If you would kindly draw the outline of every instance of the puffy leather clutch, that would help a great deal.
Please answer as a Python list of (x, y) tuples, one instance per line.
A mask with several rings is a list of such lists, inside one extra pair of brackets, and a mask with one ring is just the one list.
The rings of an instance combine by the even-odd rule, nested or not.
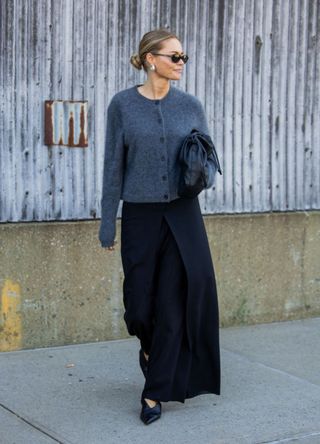
[(222, 173), (218, 157), (214, 145), (210, 136), (203, 133), (194, 128), (184, 140), (181, 147), (179, 155), (179, 161), (181, 169), (178, 187), (178, 195), (181, 197), (187, 197), (191, 198), (196, 196), (204, 189), (209, 187), (213, 181), (217, 171), (222, 175)]

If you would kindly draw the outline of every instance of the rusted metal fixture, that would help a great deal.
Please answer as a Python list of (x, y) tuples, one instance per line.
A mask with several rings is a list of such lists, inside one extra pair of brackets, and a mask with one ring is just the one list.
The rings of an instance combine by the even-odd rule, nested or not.
[(88, 145), (87, 119), (88, 115), (87, 111), (88, 107), (88, 101), (56, 100), (47, 100), (45, 103), (45, 134), (44, 141), (45, 145), (62, 145), (72, 147), (87, 147)]

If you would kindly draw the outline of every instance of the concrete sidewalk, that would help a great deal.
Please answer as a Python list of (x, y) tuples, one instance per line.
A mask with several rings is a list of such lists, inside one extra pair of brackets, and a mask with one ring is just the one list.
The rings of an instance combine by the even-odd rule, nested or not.
[(160, 420), (146, 427), (139, 419), (140, 406), (139, 402), (143, 381), (143, 376), (138, 365), (138, 341), (134, 339), (0, 353), (0, 444), (17, 444), (68, 443), (72, 444), (121, 443), (198, 443), (206, 444), (227, 443), (287, 443), (320, 444), (320, 317), (303, 320), (221, 329), (222, 395), (202, 395), (188, 400), (183, 404), (175, 402), (163, 403), (163, 413)]

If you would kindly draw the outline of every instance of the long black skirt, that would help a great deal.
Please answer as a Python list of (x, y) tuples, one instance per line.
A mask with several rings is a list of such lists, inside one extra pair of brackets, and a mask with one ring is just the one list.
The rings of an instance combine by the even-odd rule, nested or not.
[(183, 401), (188, 398), (207, 393), (220, 394), (219, 316), (216, 284), (214, 270), (207, 237), (199, 202), (197, 197), (192, 199), (179, 198), (167, 203), (141, 203), (123, 201), (121, 227), (121, 255), (124, 274), (123, 288), (124, 318), (129, 334), (139, 338), (142, 349), (149, 355), (148, 370), (142, 397), (162, 401)]

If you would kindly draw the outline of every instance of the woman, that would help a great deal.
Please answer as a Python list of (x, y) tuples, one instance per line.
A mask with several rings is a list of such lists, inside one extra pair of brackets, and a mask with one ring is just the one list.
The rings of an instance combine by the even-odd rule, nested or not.
[[(124, 273), (123, 296), (125, 311), (124, 317), (129, 334), (137, 336), (140, 341), (139, 363), (146, 379), (141, 398), (142, 409), (139, 417), (146, 425), (161, 417), (161, 401), (178, 401), (184, 403), (185, 399), (205, 393), (220, 394), (219, 316), (215, 278), (211, 256), (198, 198), (180, 198), (177, 193), (179, 174), (178, 152), (183, 140), (194, 127), (209, 135), (206, 118), (201, 102), (194, 96), (170, 85), (170, 80), (180, 80), (188, 56), (183, 53), (180, 41), (176, 35), (164, 29), (156, 29), (145, 34), (139, 45), (139, 53), (132, 56), (130, 61), (138, 70), (143, 68), (147, 75), (146, 83), (128, 88), (115, 94), (108, 107), (103, 183), (102, 212), (99, 236), (102, 246), (111, 251), (115, 249), (115, 227), (119, 200), (123, 200), (121, 227), (121, 256)], [(213, 170), (213, 160), (208, 157), (209, 167)]]

